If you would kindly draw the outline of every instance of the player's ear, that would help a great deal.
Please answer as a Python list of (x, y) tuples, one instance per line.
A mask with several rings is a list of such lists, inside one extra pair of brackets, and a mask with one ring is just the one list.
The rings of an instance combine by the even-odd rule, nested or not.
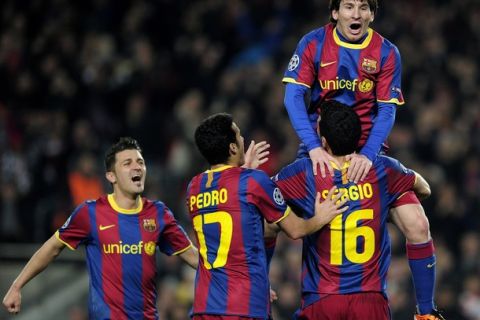
[(373, 12), (370, 19), (370, 23), (374, 21), (374, 14)]
[(327, 140), (322, 136), (321, 135), (321, 140), (322, 146), (323, 146), (326, 151), (328, 147), (328, 145)]
[(110, 171), (107, 171), (105, 175), (107, 180), (111, 183), (113, 184), (116, 183), (116, 176), (114, 172)]
[(337, 10), (332, 10), (331, 13), (331, 17), (336, 21), (338, 21), (338, 18), (339, 14)]
[(236, 143), (230, 143), (229, 146), (229, 150), (230, 154), (235, 155), (236, 155), (238, 151), (238, 147)]

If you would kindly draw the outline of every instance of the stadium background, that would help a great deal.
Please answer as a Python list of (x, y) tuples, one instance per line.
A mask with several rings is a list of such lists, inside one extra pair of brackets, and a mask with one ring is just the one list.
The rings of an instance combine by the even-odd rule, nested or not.
[[(271, 174), (294, 158), (298, 142), (283, 106), (282, 74), (301, 35), (328, 22), (328, 1), (258, 0), (154, 0), (17, 1), (3, 0), (0, 4), (0, 285), (2, 296), (29, 256), (65, 219), (79, 201), (109, 190), (104, 178), (102, 161), (105, 148), (120, 136), (129, 135), (138, 139), (143, 146), (148, 168), (146, 196), (165, 201), (188, 231), (192, 229), (186, 213), (184, 195), (190, 177), (207, 168), (192, 144), (193, 130), (202, 118), (214, 112), (225, 111), (233, 114), (247, 141), (266, 139), (272, 144), (270, 162), (262, 168)], [(431, 184), (433, 196), (424, 203), (437, 249), (437, 303), (446, 310), (447, 319), (480, 319), (480, 106), (479, 68), (480, 54), (480, 2), (476, 0), (406, 0), (381, 2), (373, 27), (399, 47), (403, 61), (403, 88), (407, 104), (399, 108), (395, 125), (389, 139), (391, 155), (422, 174)], [(81, 252), (64, 254), (24, 290), (24, 311), (15, 319), (85, 319), (87, 278)], [(301, 241), (294, 242), (280, 237), (270, 278), (281, 299), (273, 307), (278, 320), (288, 319), (298, 304)], [(186, 319), (191, 302), (193, 272), (174, 258), (159, 257), (159, 308), (162, 319)], [(394, 254), (389, 274), (389, 293), (394, 319), (411, 319), (414, 307), (408, 265), (404, 253), (404, 240), (395, 228), (391, 228)], [(2, 309), (0, 319), (9, 318)]]

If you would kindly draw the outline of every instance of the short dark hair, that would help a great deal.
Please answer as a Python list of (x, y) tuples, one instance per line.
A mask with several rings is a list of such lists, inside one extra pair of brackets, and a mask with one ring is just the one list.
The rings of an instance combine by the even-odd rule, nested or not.
[(226, 162), (230, 155), (230, 151), (229, 147), (231, 143), (236, 143), (236, 134), (232, 128), (233, 120), (232, 115), (225, 113), (218, 113), (213, 115), (212, 115), (202, 121), (200, 125), (196, 128), (194, 136), (196, 145), (199, 151), (210, 165), (214, 165)]
[(134, 139), (130, 137), (122, 137), (108, 149), (105, 155), (104, 163), (106, 172), (113, 171), (116, 159), (116, 154), (122, 151), (127, 150), (138, 150), (142, 155), (142, 150), (138, 142)]
[[(340, 4), (342, 0), (330, 0), (329, 6), (330, 16), (330, 22), (336, 24), (336, 20), (334, 18), (333, 20), (332, 12), (333, 10), (338, 11), (340, 7)], [(369, 6), (371, 11), (375, 14), (376, 14), (378, 7), (378, 1), (376, 0), (367, 0), (367, 2)]]
[(334, 100), (330, 100), (322, 103), (321, 108), (320, 129), (320, 133), (326, 140), (333, 154), (337, 156), (341, 156), (353, 153), (358, 148), (358, 144), (361, 136), (361, 125), (360, 120), (353, 108)]

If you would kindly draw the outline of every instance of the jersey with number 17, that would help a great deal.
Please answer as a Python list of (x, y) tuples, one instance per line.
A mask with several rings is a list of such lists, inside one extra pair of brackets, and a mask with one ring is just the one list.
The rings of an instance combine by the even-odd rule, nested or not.
[(345, 163), (343, 167), (334, 169), (334, 178), (329, 175), (325, 178), (313, 174), (311, 159), (301, 159), (282, 169), (274, 178), (290, 207), (298, 214), (302, 214), (305, 219), (313, 215), (316, 192), (320, 192), (322, 199), (326, 198), (333, 185), (347, 200), (348, 210), (337, 216), (328, 224), (314, 234), (304, 237), (303, 242), (302, 293), (302, 307), (306, 307), (328, 294), (345, 294), (363, 292), (380, 292), (386, 295), (386, 278), (390, 260), (390, 240), (386, 224), (390, 208), (398, 203), (397, 199), (410, 191), (415, 182), (415, 173), (411, 170), (407, 169), (397, 160), (384, 156), (377, 156), (365, 180), (356, 184), (347, 180), (346, 174), (349, 163)]
[(291, 212), (287, 207), (280, 191), (263, 171), (226, 166), (216, 169), (209, 170), (194, 177), (189, 184), (187, 192), (187, 204), (196, 234), (200, 255), (200, 260), (195, 282), (195, 295), (192, 314), (229, 315), (267, 319), (269, 308), (269, 286), (264, 239), (264, 219), (271, 223), (279, 222)]

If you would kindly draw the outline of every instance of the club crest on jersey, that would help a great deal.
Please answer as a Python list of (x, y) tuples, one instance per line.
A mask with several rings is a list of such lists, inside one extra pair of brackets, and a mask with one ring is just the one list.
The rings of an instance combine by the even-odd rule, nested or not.
[(273, 198), (276, 204), (277, 203), (279, 205), (283, 205), (285, 202), (284, 198), (279, 188), (275, 188), (273, 192)]
[(363, 58), (362, 65), (362, 69), (368, 73), (373, 73), (377, 71), (377, 61), (371, 59), (365, 58)]
[(150, 232), (154, 232), (156, 229), (156, 224), (155, 219), (143, 219), (143, 227), (146, 231)]
[(372, 90), (374, 86), (374, 84), (372, 80), (368, 79), (363, 79), (359, 84), (358, 88), (360, 92), (365, 93), (366, 93)]
[(300, 60), (298, 55), (296, 54), (294, 54), (291, 59), (288, 65), (288, 71), (292, 71), (296, 69), (298, 67)]

